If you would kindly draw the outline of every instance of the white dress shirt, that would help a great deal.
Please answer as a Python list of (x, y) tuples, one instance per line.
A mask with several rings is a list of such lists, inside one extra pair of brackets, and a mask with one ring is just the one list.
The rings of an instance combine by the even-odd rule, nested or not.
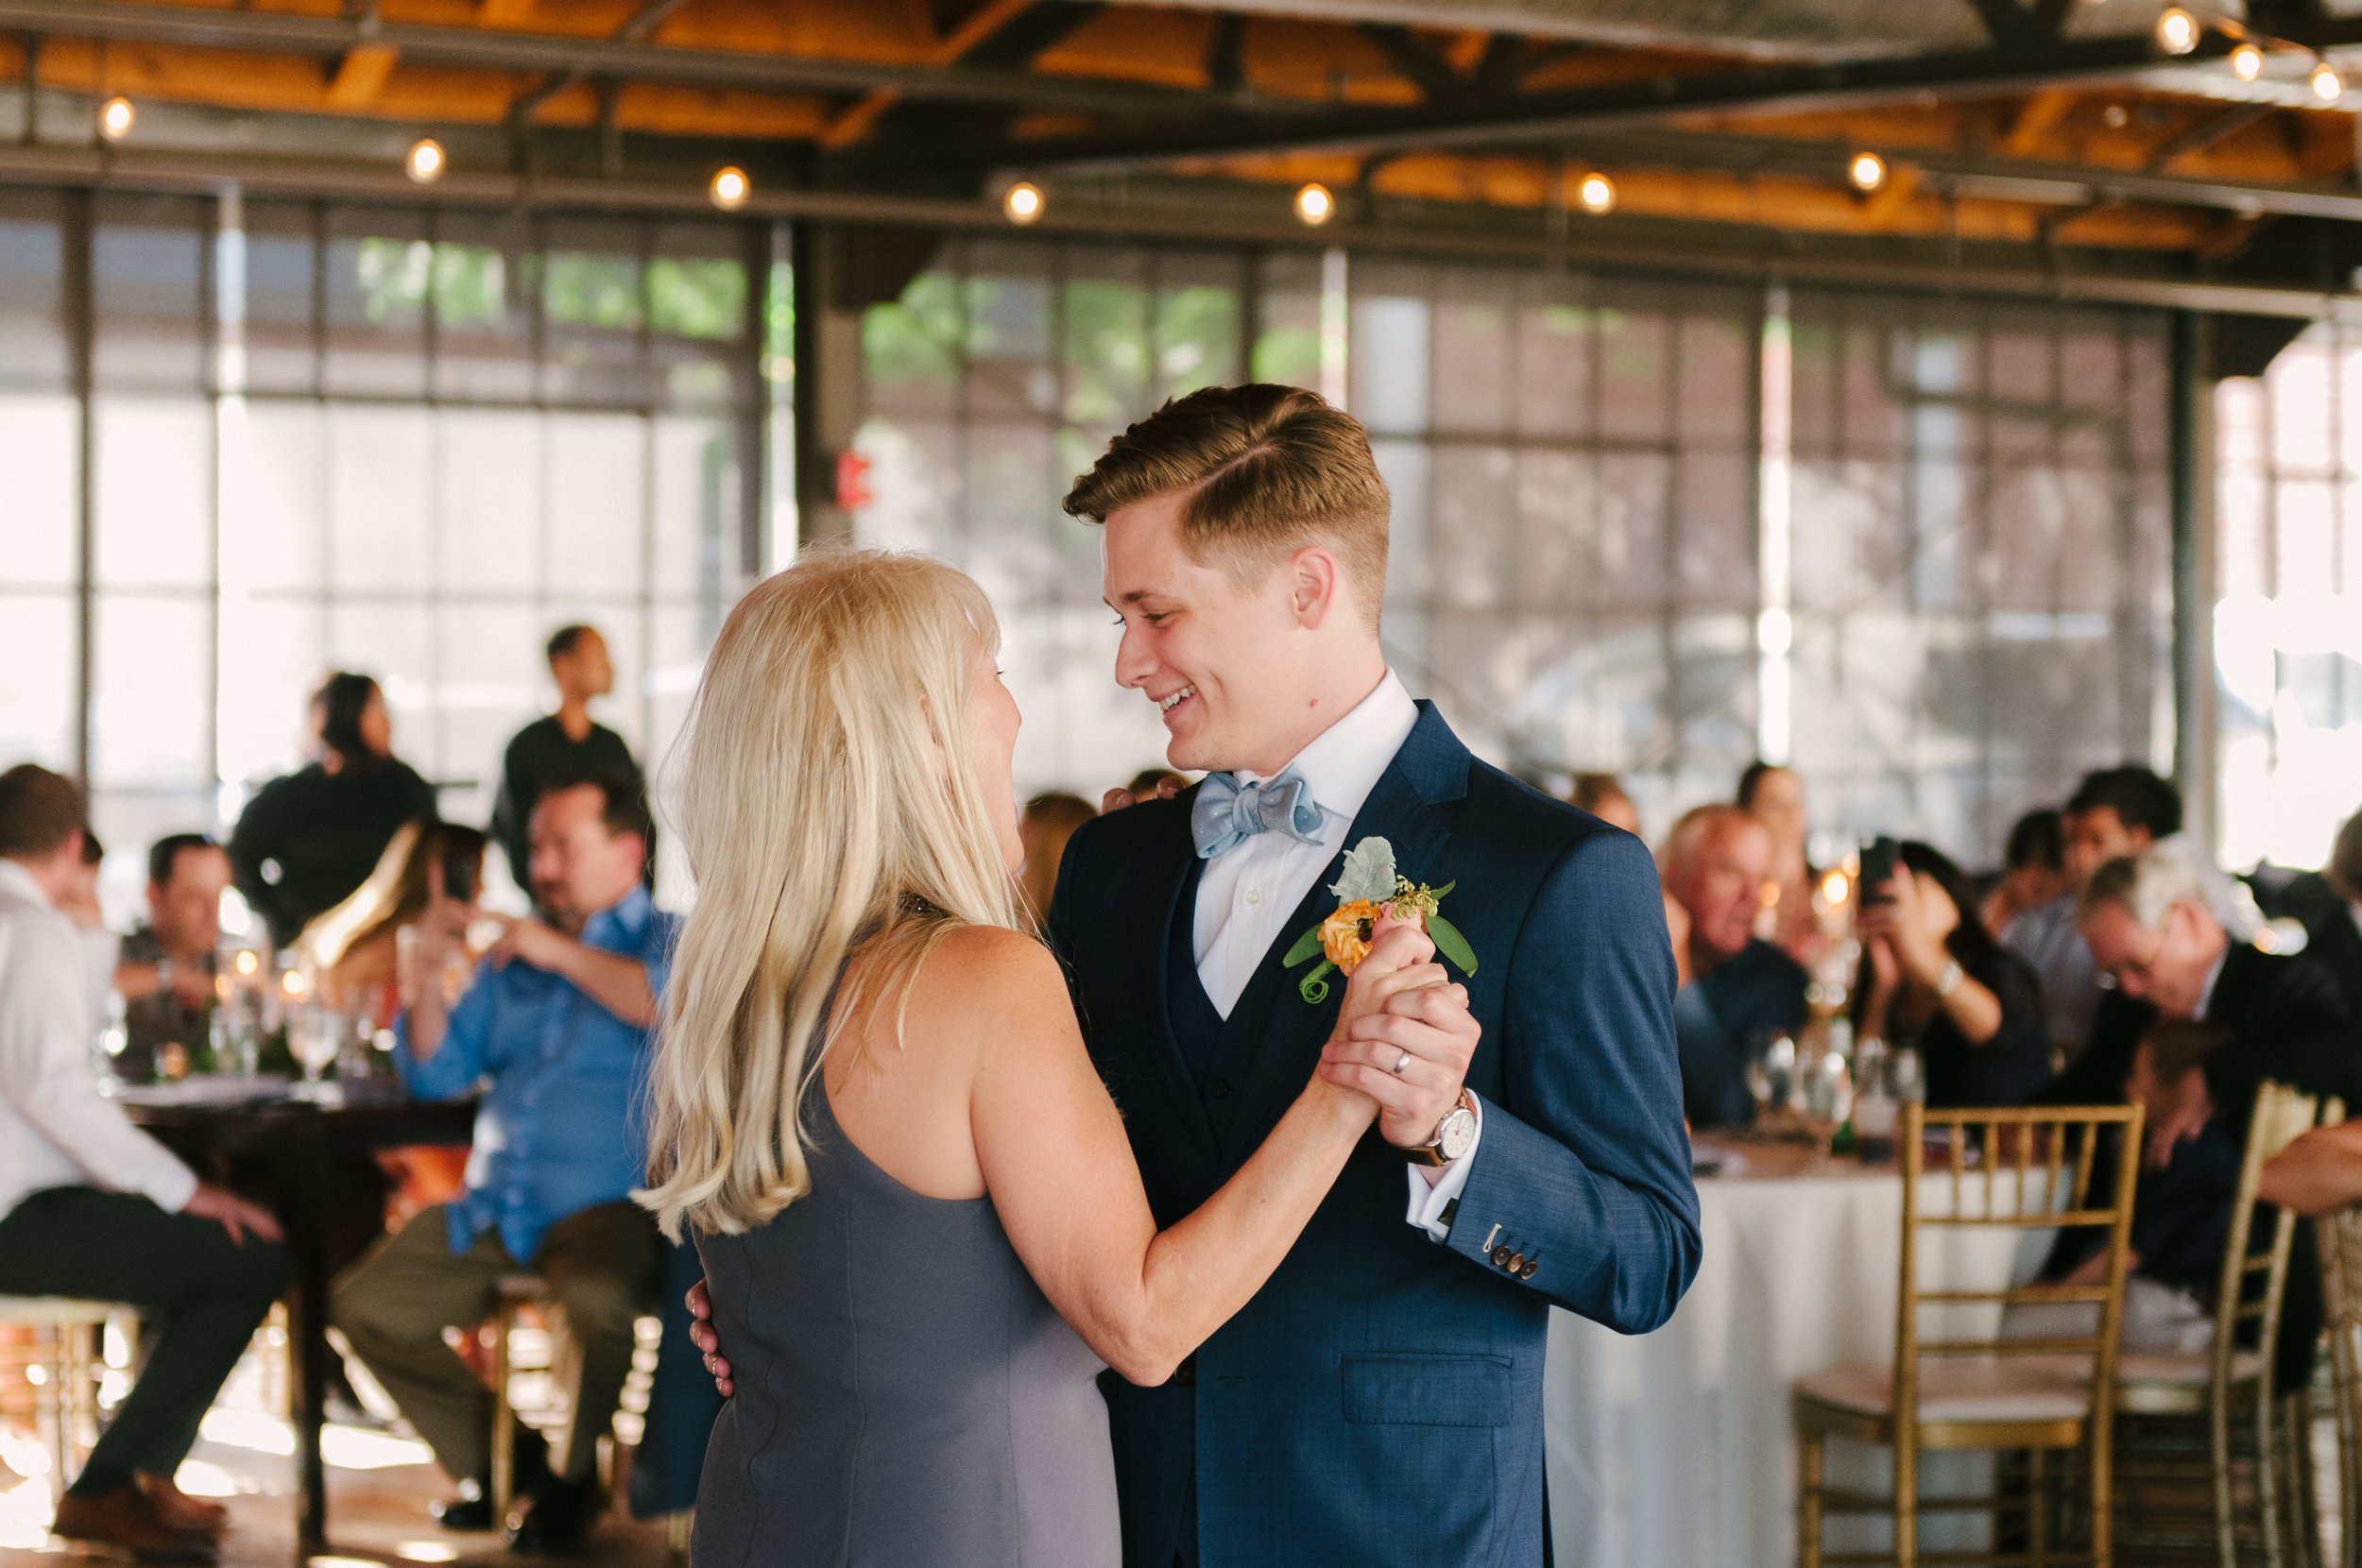
[(118, 1104), (100, 1095), (90, 1051), (93, 1028), (84, 976), (83, 946), (69, 919), (52, 907), (30, 873), (15, 861), (0, 859), (0, 1219), (33, 1192), (60, 1186), (90, 1185), (146, 1196), (170, 1213), (181, 1210), (196, 1188), (197, 1180), (185, 1165), (130, 1122)]
[[(1202, 986), (1218, 1013), (1226, 1019), (1257, 969), (1276, 941), (1298, 934), (1282, 929), (1341, 848), (1355, 818), (1418, 722), (1417, 707), (1391, 669), (1371, 694), (1307, 745), (1289, 764), (1326, 814), (1315, 843), (1308, 844), (1274, 830), (1255, 835), (1207, 861), (1198, 885), (1193, 920), (1193, 949)], [(1441, 1241), (1448, 1233), (1441, 1215), (1465, 1185), (1474, 1146), (1430, 1185), (1416, 1167), (1406, 1167), (1410, 1199), (1407, 1220)], [(1242, 770), (1236, 775), (1242, 784), (1265, 780)]]

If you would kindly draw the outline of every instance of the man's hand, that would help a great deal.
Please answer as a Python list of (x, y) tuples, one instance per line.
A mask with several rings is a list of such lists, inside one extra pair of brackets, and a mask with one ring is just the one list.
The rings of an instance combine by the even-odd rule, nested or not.
[(1139, 803), (1142, 798), (1173, 799), (1187, 785), (1172, 776), (1160, 779), (1153, 794), (1145, 797), (1138, 797), (1121, 788), (1108, 790), (1103, 797), (1102, 814), (1107, 814)]
[(706, 1282), (701, 1278), (688, 1291), (685, 1299), (687, 1307), (692, 1316), (690, 1337), (702, 1354), (705, 1367), (714, 1379), (717, 1390), (727, 1399), (735, 1393), (729, 1364), (720, 1354), (718, 1336), (710, 1324), (711, 1307)]
[[(1342, 1037), (1333, 1038), (1324, 1049), (1320, 1074), (1331, 1082), (1364, 1093), (1379, 1104), (1379, 1135), (1397, 1148), (1416, 1148), (1431, 1140), (1443, 1119), (1459, 1101), (1465, 1072), (1481, 1039), (1481, 1028), (1470, 1014), (1464, 986), (1432, 980), (1415, 987), (1392, 990), (1378, 1009), (1343, 1022)], [(1440, 979), (1440, 966), (1421, 965)]]
[(532, 967), (548, 971), (560, 971), (578, 945), (573, 940), (535, 918), (493, 917), (501, 926), (501, 933), (485, 954), (493, 963), (504, 966), (511, 961), (521, 961)]
[(248, 1232), (263, 1240), (276, 1242), (284, 1239), (279, 1224), (267, 1211), (224, 1188), (200, 1182), (185, 1204), (181, 1213), (216, 1221), (228, 1232), (233, 1244), (242, 1246)]

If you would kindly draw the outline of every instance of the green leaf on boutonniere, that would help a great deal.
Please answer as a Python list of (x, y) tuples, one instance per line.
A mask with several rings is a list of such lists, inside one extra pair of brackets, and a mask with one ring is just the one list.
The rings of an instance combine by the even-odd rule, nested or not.
[(1441, 954), (1471, 977), (1477, 970), (1478, 963), (1471, 947), (1453, 925), (1439, 914), (1429, 914), (1425, 922), (1427, 932)]
[(1321, 927), (1317, 925), (1306, 932), (1292, 947), (1283, 959), (1283, 968), (1293, 968), (1322, 951)]

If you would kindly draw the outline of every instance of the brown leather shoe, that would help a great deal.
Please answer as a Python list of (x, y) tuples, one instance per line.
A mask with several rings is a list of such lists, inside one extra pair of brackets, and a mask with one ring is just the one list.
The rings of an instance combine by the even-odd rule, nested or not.
[(61, 1499), (51, 1527), (54, 1534), (70, 1541), (111, 1547), (129, 1553), (136, 1563), (214, 1568), (218, 1554), (210, 1541), (171, 1528), (136, 1487), (128, 1483), (99, 1497), (83, 1497), (69, 1493)]
[(221, 1504), (189, 1496), (179, 1490), (172, 1477), (143, 1474), (136, 1477), (137, 1484), (162, 1522), (172, 1530), (218, 1538), (228, 1530), (231, 1512)]

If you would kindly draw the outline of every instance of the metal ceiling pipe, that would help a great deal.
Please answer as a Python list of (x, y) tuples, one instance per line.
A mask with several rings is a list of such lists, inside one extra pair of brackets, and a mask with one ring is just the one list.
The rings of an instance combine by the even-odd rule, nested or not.
[[(1778, 278), (1793, 283), (1923, 289), (1962, 295), (2096, 302), (2362, 323), (2362, 298), (2302, 290), (2072, 272), (2057, 266), (1941, 265), (1807, 256), (1754, 257), (1729, 246), (1571, 235), (1455, 227), (1429, 208), (1416, 225), (1342, 219), (1322, 230), (1319, 244), (1372, 252), (1636, 269), (1756, 281)], [(113, 147), (0, 146), (0, 183), (200, 192), (236, 181), (248, 194), (461, 207), (712, 214), (702, 186), (451, 172), (424, 197), (394, 163), (160, 153)], [(1031, 230), (1137, 240), (1301, 247), (1308, 244), (1304, 228), (1276, 204), (1267, 215), (1237, 200), (1239, 187), (1224, 184), (1203, 204), (1184, 208), (1094, 202), (1062, 191)], [(843, 191), (757, 189), (740, 216), (1005, 233), (1009, 226), (996, 202), (908, 197)]]

